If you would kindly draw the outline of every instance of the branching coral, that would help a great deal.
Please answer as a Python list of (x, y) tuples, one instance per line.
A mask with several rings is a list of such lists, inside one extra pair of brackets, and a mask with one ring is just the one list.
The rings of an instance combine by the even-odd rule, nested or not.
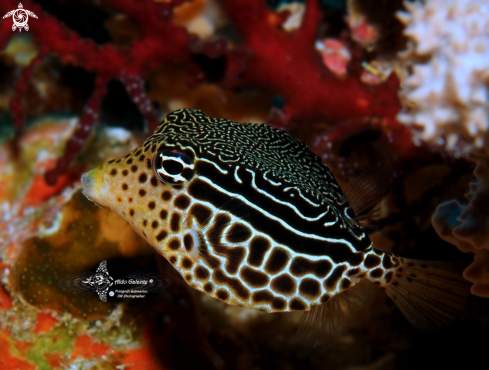
[[(325, 120), (333, 124), (347, 120), (373, 116), (382, 117), (392, 122), (400, 107), (397, 97), (397, 79), (393, 76), (383, 85), (375, 88), (362, 83), (359, 78), (359, 73), (351, 73), (346, 79), (339, 79), (325, 68), (320, 56), (314, 48), (316, 41), (316, 28), (322, 16), (317, 0), (308, 1), (302, 26), (293, 33), (286, 33), (279, 28), (281, 19), (273, 14), (266, 6), (264, 2), (251, 0), (236, 2), (222, 0), (220, 3), (243, 39), (244, 48), (238, 48), (228, 55), (230, 65), (241, 64), (244, 49), (252, 51), (246, 59), (246, 65), (237, 82), (241, 86), (270, 90), (280, 94), (285, 100), (284, 110), (287, 120), (294, 124)], [(237, 69), (229, 68), (228, 73)]]
[(61, 174), (66, 173), (69, 165), (75, 156), (80, 150), (85, 142), (91, 131), (91, 127), (97, 118), (100, 105), (102, 99), (105, 94), (107, 79), (103, 77), (99, 77), (96, 81), (96, 87), (89, 101), (86, 105), (84, 112), (80, 119), (77, 123), (74, 134), (66, 144), (64, 156), (59, 159), (56, 163), (55, 168), (46, 172), (45, 179), (48, 184), (56, 184), (60, 173)]
[[(66, 148), (65, 157), (59, 161), (55, 169), (48, 173), (46, 179), (49, 183), (54, 184), (59, 176), (66, 171), (68, 164), (83, 145), (98, 114), (107, 82), (111, 79), (117, 79), (126, 84), (128, 93), (137, 104), (144, 102), (144, 108), (140, 112), (147, 118), (149, 130), (154, 129), (158, 122), (139, 84), (133, 85), (137, 80), (163, 63), (177, 62), (189, 65), (189, 55), (187, 49), (189, 37), (183, 28), (175, 25), (171, 21), (171, 9), (183, 2), (178, 0), (158, 4), (150, 1), (142, 2), (105, 0), (106, 3), (131, 16), (141, 29), (142, 36), (133, 42), (129, 48), (117, 48), (110, 44), (98, 45), (92, 41), (84, 39), (69, 29), (59, 20), (44, 12), (39, 5), (30, 1), (25, 1), (24, 6), (39, 15), (39, 22), (32, 22), (31, 30), (37, 44), (41, 46), (39, 56), (29, 65), (17, 84), (11, 105), (17, 130), (21, 131), (23, 122), (21, 100), (25, 84), (34, 66), (42, 57), (53, 54), (58, 56), (63, 63), (79, 66), (91, 72), (96, 73), (98, 82), (92, 97), (88, 103), (81, 123)], [(0, 46), (4, 46), (7, 39), (6, 22), (3, 22), (0, 32)], [(10, 4), (0, 2), (0, 12), (8, 12)], [(162, 40), (172, 40), (172, 42), (162, 42)]]
[(401, 122), (420, 128), (417, 132), (417, 138), (437, 144), (446, 144), (448, 149), (467, 151), (472, 147), (482, 147), (488, 144), (489, 120), (489, 8), (486, 0), (428, 0), (424, 2), (405, 2), (408, 12), (400, 12), (398, 16), (406, 26), (404, 33), (410, 39), (409, 48), (401, 55), (406, 61), (406, 77), (402, 82), (402, 94), (409, 108), (397, 116)]
[[(139, 29), (139, 36), (123, 48), (110, 43), (99, 45), (69, 29), (59, 20), (43, 11), (42, 7), (36, 3), (26, 0), (24, 6), (40, 16), (32, 24), (30, 30), (40, 48), (39, 55), (20, 77), (11, 104), (16, 127), (19, 132), (23, 125), (21, 101), (25, 82), (35, 65), (46, 56), (56, 55), (62, 63), (79, 67), (96, 74), (97, 85), (87, 105), (80, 124), (66, 148), (65, 155), (51, 171), (47, 173), (46, 179), (51, 185), (65, 171), (73, 158), (83, 146), (98, 115), (106, 84), (112, 79), (121, 81), (131, 99), (146, 119), (148, 130), (152, 131), (158, 123), (158, 118), (143, 88), (143, 82), (150, 73), (163, 65), (178, 64), (190, 72), (189, 81), (198, 82), (205, 79), (205, 71), (192, 57), (196, 54), (203, 54), (212, 61), (225, 58), (225, 70), (219, 83), (226, 88), (250, 88), (273, 92), (284, 99), (284, 127), (296, 127), (319, 121), (325, 122), (333, 126), (347, 120), (362, 120), (366, 117), (380, 118), (385, 126), (398, 127), (395, 117), (400, 107), (396, 93), (398, 82), (396, 77), (392, 76), (379, 86), (369, 86), (361, 81), (360, 76), (362, 69), (358, 54), (350, 64), (348, 74), (344, 79), (340, 79), (327, 69), (315, 47), (318, 26), (323, 16), (318, 0), (307, 1), (301, 26), (290, 32), (282, 28), (287, 16), (270, 10), (264, 2), (251, 0), (237, 2), (219, 1), (242, 40), (241, 44), (234, 47), (232, 42), (218, 39), (202, 41), (174, 21), (173, 11), (186, 1), (176, 0), (163, 2), (120, 0), (104, 0), (101, 5), (127, 15)], [(0, 46), (5, 45), (9, 33), (8, 22), (2, 22), (0, 30)], [(10, 5), (0, 2), (0, 11), (8, 12)]]
[(471, 290), (473, 294), (489, 298), (489, 214), (487, 206), (489, 205), (489, 158), (485, 156), (477, 156), (472, 156), (478, 163), (474, 172), (477, 182), (470, 184), (470, 190), (465, 196), (469, 200), (469, 204), (461, 204), (455, 200), (449, 201), (439, 205), (433, 217), (432, 222), (438, 234), (445, 240), (457, 246), (461, 251), (474, 254), (474, 261), (464, 272), (464, 277), (473, 284)]

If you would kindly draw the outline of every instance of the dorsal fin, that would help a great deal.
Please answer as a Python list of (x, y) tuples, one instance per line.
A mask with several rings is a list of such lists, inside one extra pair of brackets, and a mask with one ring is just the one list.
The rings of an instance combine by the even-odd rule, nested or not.
[(378, 165), (374, 165), (369, 167), (357, 178), (353, 181), (349, 187), (345, 190), (345, 194), (355, 214), (355, 219), (361, 224), (368, 227), (368, 220), (376, 218), (379, 210), (378, 205), (384, 196), (391, 179), (391, 172), (388, 168)]

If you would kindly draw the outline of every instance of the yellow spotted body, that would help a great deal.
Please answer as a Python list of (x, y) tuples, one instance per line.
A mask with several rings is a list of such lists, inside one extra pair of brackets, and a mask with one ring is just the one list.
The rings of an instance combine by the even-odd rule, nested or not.
[[(303, 144), (285, 132), (263, 125), (242, 124), (222, 119), (211, 119), (199, 110), (184, 109), (169, 114), (153, 134), (140, 146), (124, 157), (108, 162), (82, 176), (83, 191), (90, 199), (116, 212), (165, 257), (191, 286), (227, 303), (271, 312), (305, 310), (326, 305), (331, 299), (348, 290), (361, 279), (370, 280), (385, 289), (416, 327), (432, 329), (452, 318), (460, 309), (464, 287), (459, 277), (432, 264), (407, 260), (373, 248), (372, 242), (359, 224), (342, 191), (326, 165)], [(436, 311), (439, 307), (428, 298), (419, 299), (417, 282), (424, 284), (428, 278), (433, 294), (440, 300), (440, 294), (454, 302), (439, 320), (425, 313), (427, 305)]]

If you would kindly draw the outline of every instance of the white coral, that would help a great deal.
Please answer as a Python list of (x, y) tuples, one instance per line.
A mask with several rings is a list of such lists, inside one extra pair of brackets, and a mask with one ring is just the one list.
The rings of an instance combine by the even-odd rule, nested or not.
[(398, 17), (406, 26), (404, 33), (409, 39), (408, 48), (401, 55), (405, 62), (406, 76), (402, 81), (401, 95), (408, 108), (398, 115), (398, 120), (404, 124), (420, 126), (423, 130), (416, 133), (417, 138), (430, 142), (439, 143), (446, 140), (447, 149), (462, 149), (459, 145), (462, 140), (469, 144), (465, 149), (489, 145), (489, 3), (485, 0), (427, 0), (423, 3), (419, 2), (405, 2), (406, 12), (399, 12)]

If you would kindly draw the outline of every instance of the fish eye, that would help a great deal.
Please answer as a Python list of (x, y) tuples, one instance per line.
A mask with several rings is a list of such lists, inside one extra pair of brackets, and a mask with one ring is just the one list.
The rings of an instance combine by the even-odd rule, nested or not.
[(163, 159), (162, 164), (163, 167), (168, 174), (173, 175), (178, 175), (182, 173), (184, 168), (182, 164), (179, 162), (172, 159)]
[(160, 181), (167, 184), (179, 184), (188, 181), (193, 177), (194, 171), (194, 166), (192, 158), (182, 151), (174, 150), (166, 148), (160, 148), (153, 162), (153, 170)]

